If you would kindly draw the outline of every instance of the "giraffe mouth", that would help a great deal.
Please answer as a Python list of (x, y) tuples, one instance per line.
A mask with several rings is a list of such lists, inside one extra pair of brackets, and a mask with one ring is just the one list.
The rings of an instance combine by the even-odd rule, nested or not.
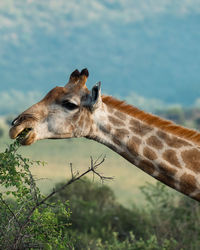
[(22, 139), (26, 139), (24, 138), (28, 137), (29, 134), (32, 129), (33, 128), (25, 128), (17, 135), (17, 139), (21, 140)]
[(11, 139), (17, 139), (21, 145), (28, 145), (32, 144), (35, 140), (35, 138), (36, 136), (34, 131), (33, 128), (30, 127), (24, 128), (20, 126), (16, 127), (14, 126), (10, 129), (9, 134)]

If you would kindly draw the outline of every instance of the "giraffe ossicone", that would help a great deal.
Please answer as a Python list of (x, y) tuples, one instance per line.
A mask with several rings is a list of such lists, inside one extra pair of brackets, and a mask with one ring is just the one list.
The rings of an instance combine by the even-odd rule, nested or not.
[(199, 201), (200, 201), (200, 133), (194, 130), (188, 129), (151, 114), (146, 113), (134, 107), (112, 97), (101, 95), (101, 83), (96, 83), (90, 92), (86, 86), (86, 82), (89, 75), (88, 69), (84, 69), (80, 72), (76, 69), (70, 76), (68, 83), (63, 87), (55, 87), (40, 101), (29, 108), (22, 113), (14, 120), (9, 133), (11, 138), (14, 139), (20, 135), (26, 129), (30, 130), (20, 144), (29, 145), (38, 140), (54, 138), (54, 139), (78, 137), (83, 137), (97, 141), (107, 146), (150, 175), (171, 187)]

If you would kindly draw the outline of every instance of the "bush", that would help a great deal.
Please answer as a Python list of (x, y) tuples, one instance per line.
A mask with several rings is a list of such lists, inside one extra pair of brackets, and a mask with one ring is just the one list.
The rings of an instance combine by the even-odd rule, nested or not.
[(3, 153), (0, 153), (0, 178), (1, 190), (5, 190), (0, 193), (0, 211), (1, 215), (0, 220), (0, 249), (30, 249), (37, 248), (41, 249), (45, 247), (47, 249), (63, 247), (66, 247), (68, 243), (66, 238), (63, 234), (63, 230), (68, 227), (68, 223), (60, 224), (58, 220), (58, 216), (65, 216), (66, 220), (70, 217), (70, 212), (67, 205), (57, 200), (57, 204), (46, 204), (46, 197), (41, 194), (31, 173), (30, 168), (33, 164), (43, 164), (40, 162), (34, 162), (17, 154), (17, 150), (20, 142), (16, 141), (8, 147)]
[[(72, 221), (71, 229), (76, 230), (78, 229), (80, 233), (88, 234), (92, 237), (97, 238), (101, 238), (103, 241), (108, 240), (112, 237), (113, 232), (117, 232), (119, 240), (123, 240), (129, 237), (129, 232), (132, 230), (137, 239), (143, 234), (144, 237), (146, 230), (144, 231), (145, 225), (147, 229), (149, 225), (148, 219), (145, 220), (145, 216), (136, 206), (134, 210), (127, 209), (116, 201), (113, 191), (109, 187), (92, 182), (85, 178), (84, 180), (75, 183), (52, 198), (53, 203), (58, 199), (62, 201), (69, 200), (70, 202), (70, 207), (72, 212), (71, 217), (71, 223)], [(60, 185), (64, 185), (61, 183), (57, 185), (57, 189)]]
[(69, 200), (72, 212), (71, 219), (72, 226), (67, 230), (71, 237), (71, 241), (76, 249), (149, 249), (169, 250), (184, 249), (199, 249), (200, 241), (200, 231), (199, 227), (200, 223), (199, 217), (200, 211), (199, 203), (170, 189), (159, 182), (156, 185), (148, 184), (141, 188), (146, 200), (146, 206), (142, 208), (135, 206), (131, 209), (126, 208), (117, 202), (112, 191), (107, 187), (93, 183), (87, 179), (81, 182), (77, 182), (66, 190), (54, 197), (54, 201), (61, 199), (62, 201)]
[(154, 233), (161, 244), (166, 239), (170, 238), (174, 239), (177, 243), (177, 249), (193, 249), (198, 250), (200, 245), (200, 206), (199, 202), (192, 199), (184, 195), (178, 193), (168, 188), (159, 182), (155, 185), (149, 184), (142, 188), (144, 194), (146, 199), (148, 208), (146, 211), (151, 218), (151, 226), (154, 230)]

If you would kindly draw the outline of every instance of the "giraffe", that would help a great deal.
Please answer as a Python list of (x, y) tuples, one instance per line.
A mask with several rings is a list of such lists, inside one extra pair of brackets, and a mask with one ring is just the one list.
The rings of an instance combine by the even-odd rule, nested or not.
[(13, 121), (9, 133), (11, 138), (14, 139), (26, 129), (30, 130), (21, 142), (22, 145), (29, 145), (38, 140), (52, 138), (56, 139), (78, 137), (83, 137), (94, 140), (107, 146), (119, 154), (131, 163), (153, 177), (174, 189), (194, 199), (200, 201), (200, 133), (194, 130), (188, 129), (154, 115), (147, 113), (110, 96), (101, 95), (101, 82), (94, 85), (90, 92), (86, 86), (86, 82), (89, 75), (88, 69), (84, 69), (80, 72), (76, 69), (70, 76), (68, 83), (63, 87), (55, 87), (40, 101), (29, 108), (22, 113)]

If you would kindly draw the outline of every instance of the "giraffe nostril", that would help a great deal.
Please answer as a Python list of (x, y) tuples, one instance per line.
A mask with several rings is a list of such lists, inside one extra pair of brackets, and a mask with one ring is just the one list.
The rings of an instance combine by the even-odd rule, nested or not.
[(38, 119), (31, 114), (22, 114), (20, 115), (13, 120), (11, 124), (12, 126), (16, 126), (24, 122), (24, 121), (26, 122), (35, 121)]
[(19, 116), (13, 120), (11, 124), (12, 126), (16, 125), (16, 123), (19, 118)]

